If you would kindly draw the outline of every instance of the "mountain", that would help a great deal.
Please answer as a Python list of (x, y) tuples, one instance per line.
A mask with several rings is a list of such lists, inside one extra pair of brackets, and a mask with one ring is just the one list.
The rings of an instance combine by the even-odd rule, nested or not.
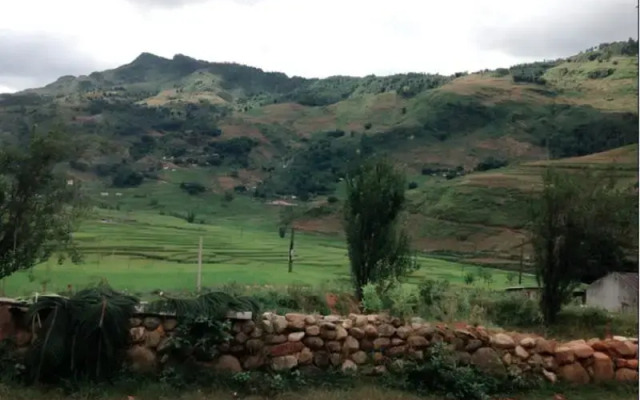
[[(575, 159), (581, 167), (596, 160), (609, 159), (629, 165), (637, 160), (638, 126), (638, 42), (604, 43), (568, 58), (447, 76), (417, 73), (359, 77), (337, 76), (324, 79), (301, 78), (232, 63), (212, 63), (177, 54), (171, 60), (145, 52), (125, 66), (84, 76), (64, 76), (47, 86), (0, 97), (0, 138), (10, 140), (28, 132), (35, 123), (41, 129), (65, 129), (88, 148), (83, 158), (70, 163), (71, 171), (97, 193), (112, 186), (167, 195), (167, 181), (179, 196), (188, 187), (219, 196), (233, 191), (263, 201), (292, 196), (305, 202), (308, 212), (297, 221), (299, 229), (338, 233), (339, 182), (351, 162), (375, 153), (386, 153), (405, 168), (412, 183), (409, 193), (416, 248), (431, 251), (438, 250), (499, 264), (515, 255), (524, 232), (522, 209), (541, 163)], [(606, 156), (611, 151), (626, 154), (623, 161)], [(158, 207), (136, 203), (132, 210)]]

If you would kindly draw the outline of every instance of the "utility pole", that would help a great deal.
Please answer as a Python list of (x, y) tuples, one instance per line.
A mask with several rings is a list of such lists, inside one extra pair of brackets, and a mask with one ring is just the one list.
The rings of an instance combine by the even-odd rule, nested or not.
[(524, 239), (523, 239), (521, 243), (520, 250), (520, 261), (519, 276), (518, 283), (520, 287), (522, 284), (523, 263), (523, 251), (525, 242)]
[(290, 273), (292, 272), (293, 264), (294, 244), (294, 228), (292, 225), (291, 230), (291, 235), (289, 251), (288, 266), (288, 272)]
[(201, 236), (199, 239), (198, 260), (198, 265), (196, 289), (198, 294), (201, 292), (201, 285), (202, 265), (202, 250), (203, 240)]

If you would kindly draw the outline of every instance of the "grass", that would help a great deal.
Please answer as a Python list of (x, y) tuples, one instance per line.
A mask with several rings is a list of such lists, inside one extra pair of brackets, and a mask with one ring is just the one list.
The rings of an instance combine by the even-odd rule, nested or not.
[[(113, 389), (104, 391), (93, 389), (82, 390), (70, 396), (56, 390), (47, 390), (32, 388), (23, 388), (0, 385), (0, 400), (58, 400), (67, 399), (86, 400), (91, 399), (114, 400), (124, 400), (131, 396), (136, 400), (229, 400), (233, 398), (231, 391), (215, 390), (201, 390), (197, 389), (179, 390), (169, 388), (164, 385), (139, 386), (131, 392), (125, 393)], [(360, 385), (354, 388), (337, 390), (325, 389), (318, 389), (301, 392), (288, 392), (269, 397), (259, 396), (242, 397), (241, 400), (256, 400), (263, 399), (292, 400), (296, 399), (313, 400), (341, 400), (345, 399), (362, 400), (444, 400), (444, 398), (433, 396), (423, 397), (401, 391), (385, 389), (375, 385)], [(552, 400), (556, 394), (562, 394), (566, 400), (628, 400), (637, 399), (638, 387), (634, 385), (618, 384), (620, 385), (591, 385), (580, 387), (569, 387), (563, 386), (549, 387), (511, 398), (521, 400)]]
[[(146, 293), (158, 289), (169, 291), (190, 291), (194, 289), (196, 277), (198, 240), (203, 237), (203, 256), (202, 279), (204, 287), (218, 286), (233, 282), (245, 285), (319, 285), (333, 282), (341, 286), (349, 284), (349, 264), (345, 245), (340, 237), (325, 235), (302, 233), (296, 234), (295, 261), (292, 274), (287, 272), (288, 237), (279, 238), (275, 224), (271, 225), (264, 218), (253, 223), (250, 218), (217, 218), (216, 224), (190, 224), (178, 218), (141, 211), (135, 212), (101, 210), (83, 224), (75, 235), (85, 259), (79, 266), (68, 262), (59, 265), (53, 259), (28, 271), (21, 271), (7, 278), (3, 285), (6, 296), (27, 295), (37, 291), (59, 292), (67, 290), (67, 285), (80, 288), (105, 280), (119, 289), (135, 293)], [(464, 275), (477, 270), (476, 266), (420, 255), (419, 262), (422, 268), (408, 278), (408, 283), (417, 283), (422, 279), (446, 280), (458, 285), (464, 285)], [(489, 288), (498, 289), (509, 285), (507, 271), (491, 270), (493, 281)], [(533, 282), (533, 277), (526, 275), (526, 282)], [(478, 286), (487, 286), (479, 281)]]

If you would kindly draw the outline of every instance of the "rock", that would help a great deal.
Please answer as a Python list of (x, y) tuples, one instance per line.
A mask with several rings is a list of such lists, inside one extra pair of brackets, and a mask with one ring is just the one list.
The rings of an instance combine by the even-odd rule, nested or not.
[(265, 343), (270, 344), (279, 344), (287, 342), (287, 336), (283, 335), (276, 335), (270, 334), (265, 336)]
[(556, 383), (557, 379), (557, 377), (555, 373), (548, 371), (545, 369), (543, 369), (542, 372), (546, 380), (553, 384)]
[(604, 353), (608, 351), (608, 346), (606, 341), (596, 340), (598, 341), (592, 342), (591, 341), (590, 346), (597, 352), (602, 352)]
[(313, 360), (315, 365), (321, 368), (325, 368), (329, 366), (330, 362), (329, 357), (329, 353), (325, 351), (317, 351), (313, 353)]
[(146, 332), (145, 337), (145, 346), (149, 348), (155, 348), (159, 345), (161, 341), (164, 336), (164, 329), (163, 331), (160, 325), (157, 330), (149, 332)]
[(578, 340), (573, 340), (568, 342), (564, 344), (564, 346), (571, 347), (577, 346), (580, 345), (586, 345), (586, 341), (584, 339), (580, 339)]
[(342, 328), (346, 329), (347, 330), (352, 328), (353, 326), (353, 322), (349, 319), (342, 321)]
[(359, 350), (359, 342), (354, 337), (350, 336), (348, 336), (345, 340), (343, 346), (343, 351), (348, 354), (353, 353)]
[(262, 321), (261, 322), (261, 329), (266, 333), (270, 334), (274, 333), (274, 328), (273, 323), (269, 320), (264, 320)]
[(535, 352), (541, 354), (554, 354), (556, 345), (554, 341), (548, 341), (542, 338), (538, 338), (537, 340), (536, 338)]
[(244, 369), (247, 370), (254, 370), (260, 368), (264, 365), (265, 360), (263, 359), (265, 358), (260, 355), (250, 355), (244, 360), (243, 365)]
[(492, 348), (486, 347), (482, 347), (475, 352), (471, 357), (471, 364), (475, 365), (478, 369), (489, 374), (493, 375), (502, 376), (506, 376), (506, 370), (496, 351)]
[(317, 319), (313, 316), (311, 315), (307, 315), (304, 320), (306, 325), (314, 325), (317, 323)]
[(544, 361), (541, 355), (537, 354), (534, 354), (530, 356), (527, 362), (528, 364), (533, 366), (536, 367), (542, 367), (544, 363)]
[(466, 341), (467, 340), (476, 339), (475, 335), (469, 331), (465, 329), (457, 329), (453, 332), (455, 336), (462, 339)]
[(412, 331), (411, 328), (410, 328), (406, 326), (402, 326), (396, 329), (396, 335), (401, 339), (407, 339), (410, 335)]
[(308, 348), (305, 347), (298, 355), (298, 364), (301, 365), (308, 365), (312, 363), (313, 361), (313, 355), (312, 351)]
[(251, 333), (250, 332), (250, 337), (253, 338), (262, 338), (264, 334), (264, 333), (263, 329), (259, 327), (255, 327)]
[(614, 336), (611, 338), (615, 341), (619, 341), (624, 342), (628, 340), (626, 337), (620, 336)]
[(341, 368), (342, 372), (354, 372), (358, 370), (356, 363), (351, 360), (345, 360), (342, 364)]
[(275, 357), (271, 359), (271, 368), (275, 371), (284, 371), (289, 370), (297, 366), (298, 360), (296, 356), (292, 355), (287, 355), (285, 356)]
[(534, 348), (536, 345), (536, 341), (534, 338), (530, 337), (526, 337), (521, 340), (520, 341), (520, 346), (521, 346), (526, 349)]
[(512, 337), (506, 334), (502, 333), (497, 333), (491, 337), (491, 342), (494, 348), (503, 349), (511, 349), (515, 348), (515, 342)]
[(273, 320), (271, 321), (273, 325), (273, 329), (275, 333), (282, 333), (286, 330), (288, 326), (288, 322), (285, 317), (281, 316), (275, 316)]
[(585, 369), (580, 363), (575, 362), (569, 364), (561, 365), (558, 370), (558, 376), (563, 380), (571, 383), (582, 384), (586, 384), (590, 382), (590, 377), (588, 373)]
[(263, 349), (264, 347), (264, 343), (262, 340), (258, 339), (250, 339), (245, 343), (245, 347), (249, 353), (256, 353)]
[(638, 360), (636, 359), (631, 359), (627, 360), (627, 368), (634, 369), (634, 370), (638, 370)]
[(373, 361), (376, 365), (384, 363), (386, 360), (385, 356), (380, 352), (377, 352), (373, 353)]
[(505, 353), (502, 358), (503, 363), (508, 366), (512, 364), (513, 360), (513, 358), (511, 354), (509, 353)]
[(427, 347), (429, 344), (429, 342), (425, 337), (421, 336), (413, 335), (415, 336), (409, 336), (407, 339), (407, 344), (410, 348), (417, 349), (421, 349)]
[(402, 339), (395, 337), (394, 336), (391, 340), (391, 345), (393, 346), (397, 346), (405, 344), (405, 341)]
[(145, 337), (145, 328), (141, 326), (133, 328), (130, 329), (130, 337), (132, 342), (135, 343), (140, 343), (144, 341)]
[(350, 335), (357, 339), (361, 339), (365, 337), (365, 333), (364, 330), (356, 327), (357, 328), (352, 328), (348, 330), (349, 334)]
[(482, 341), (477, 339), (473, 339), (469, 341), (465, 347), (465, 351), (472, 353), (473, 352), (479, 348), (482, 347)]
[(388, 324), (383, 324), (378, 327), (378, 336), (383, 337), (392, 337), (396, 330), (392, 325)]
[(306, 325), (304, 319), (297, 319), (299, 320), (288, 321), (288, 329), (294, 331), (299, 331), (304, 330)]
[(516, 356), (523, 360), (527, 360), (529, 358), (529, 354), (522, 346), (518, 345), (517, 347), (516, 345), (515, 352)]
[(354, 323), (355, 327), (359, 327), (360, 328), (365, 326), (368, 322), (368, 320), (366, 316), (362, 315), (356, 315)]
[(337, 326), (335, 331), (336, 333), (335, 340), (339, 340), (338, 341), (345, 339), (348, 335), (347, 330), (341, 326)]
[(287, 321), (289, 322), (299, 320), (305, 321), (306, 315), (301, 313), (286, 313), (284, 316)]
[(575, 355), (578, 359), (586, 359), (590, 357), (594, 354), (594, 352), (593, 348), (589, 346), (585, 343), (586, 344), (578, 344), (571, 346)]
[[(130, 327), (138, 327), (142, 325), (143, 321), (142, 319), (137, 317), (134, 317), (129, 319)], [(0, 329), (3, 329), (4, 319), (3, 317), (0, 317)], [(8, 308), (4, 307), (0, 307), (0, 311), (2, 310), (7, 310), (8, 313)], [(4, 315), (2, 314), (4, 313), (0, 312), (0, 315)]]
[(161, 323), (160, 319), (156, 317), (147, 317), (143, 319), (143, 324), (146, 329), (152, 331), (156, 330)]
[(471, 355), (466, 352), (460, 351), (455, 353), (455, 359), (459, 364), (464, 365), (469, 365), (471, 362)]
[(307, 326), (305, 329), (305, 334), (308, 336), (318, 336), (320, 333), (320, 327), (315, 325), (311, 325), (313, 326)]
[(337, 333), (335, 329), (326, 329), (325, 327), (321, 327), (320, 335), (323, 339), (328, 340), (335, 340), (337, 336)]
[(315, 350), (322, 349), (324, 346), (324, 342), (321, 338), (317, 337), (305, 337), (302, 341), (305, 345), (311, 349)]
[(370, 351), (374, 349), (373, 342), (370, 340), (365, 338), (365, 339), (360, 340), (360, 349), (366, 351)]
[(293, 332), (288, 335), (288, 341), (291, 342), (297, 342), (301, 341), (304, 337), (305, 336), (305, 332)]
[(378, 335), (378, 331), (374, 325), (369, 324), (365, 326), (364, 331), (366, 336), (372, 338), (376, 338)]
[(375, 376), (376, 375), (382, 375), (386, 373), (387, 372), (387, 368), (383, 365), (379, 365), (373, 368), (375, 369), (373, 371)]
[(127, 358), (130, 364), (131, 370), (135, 372), (144, 373), (150, 373), (155, 371), (157, 367), (157, 357), (155, 353), (151, 350), (141, 345), (137, 345), (130, 348), (127, 352)]
[(621, 357), (625, 358), (629, 358), (635, 356), (636, 350), (637, 350), (631, 342), (611, 341), (607, 343), (608, 349), (612, 352)]
[(240, 363), (238, 359), (234, 356), (230, 355), (223, 355), (214, 363), (214, 369), (216, 372), (231, 373), (237, 373), (242, 372), (242, 368)]
[(395, 347), (390, 347), (385, 350), (384, 354), (389, 357), (397, 357), (403, 355), (407, 352), (407, 347), (405, 346), (393, 346)]
[(466, 345), (465, 340), (459, 337), (454, 337), (451, 342), (451, 346), (452, 346), (454, 350), (461, 351), (463, 351)]
[(372, 314), (366, 316), (368, 322), (372, 324), (378, 323), (379, 319), (378, 315)]
[(554, 356), (547, 356), (543, 358), (543, 368), (544, 368), (551, 371), (556, 371), (558, 367), (558, 364)]
[(336, 315), (329, 315), (324, 317), (324, 321), (331, 323), (335, 323), (340, 321), (340, 317)]
[(600, 352), (595, 352), (593, 355), (593, 359), (594, 361), (592, 365), (593, 373), (593, 378), (595, 382), (604, 382), (609, 381), (614, 379), (614, 373), (613, 362), (607, 354)]
[(364, 364), (367, 362), (367, 354), (363, 351), (358, 351), (351, 355), (351, 359), (357, 364), (359, 365)]
[(241, 331), (239, 333), (238, 332), (234, 338), (235, 342), (239, 344), (243, 344), (249, 339), (248, 335)]
[(555, 349), (555, 358), (557, 362), (560, 366), (573, 363), (575, 359), (575, 356), (572, 348), (565, 346), (560, 346)]
[(305, 347), (303, 343), (299, 342), (288, 342), (280, 344), (274, 346), (270, 348), (270, 353), (272, 357), (281, 357), (289, 355), (294, 354), (301, 351)]
[(241, 324), (241, 330), (244, 334), (248, 335), (252, 333), (256, 328), (256, 324), (254, 321), (250, 320), (246, 321)]
[(382, 338), (378, 338), (373, 341), (373, 348), (376, 350), (385, 349), (383, 348), (389, 347), (390, 343), (390, 339), (385, 337), (380, 337)]
[(341, 343), (337, 341), (328, 341), (325, 346), (327, 350), (328, 351), (332, 353), (337, 353), (341, 351), (342, 347)]
[(342, 360), (342, 358), (340, 354), (338, 353), (330, 353), (329, 356), (329, 360), (331, 365), (335, 367), (336, 367), (341, 364)]
[(638, 372), (634, 370), (627, 368), (621, 368), (615, 371), (615, 380), (621, 382), (638, 382)]

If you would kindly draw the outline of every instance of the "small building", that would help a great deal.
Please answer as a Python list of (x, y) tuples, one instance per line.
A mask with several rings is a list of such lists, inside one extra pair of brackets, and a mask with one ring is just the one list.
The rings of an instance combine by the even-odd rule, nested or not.
[[(516, 287), (510, 287), (505, 289), (505, 292), (512, 294), (519, 294), (528, 299), (533, 300), (539, 300), (542, 288), (538, 286), (518, 286)], [(580, 304), (585, 304), (585, 296), (586, 298), (585, 290), (580, 288), (576, 288), (572, 293), (572, 298)]]
[(639, 273), (629, 273), (613, 272), (590, 284), (586, 291), (586, 304), (589, 306), (600, 307), (612, 312), (629, 312), (638, 313), (638, 294), (639, 286), (638, 281), (639, 277)]

